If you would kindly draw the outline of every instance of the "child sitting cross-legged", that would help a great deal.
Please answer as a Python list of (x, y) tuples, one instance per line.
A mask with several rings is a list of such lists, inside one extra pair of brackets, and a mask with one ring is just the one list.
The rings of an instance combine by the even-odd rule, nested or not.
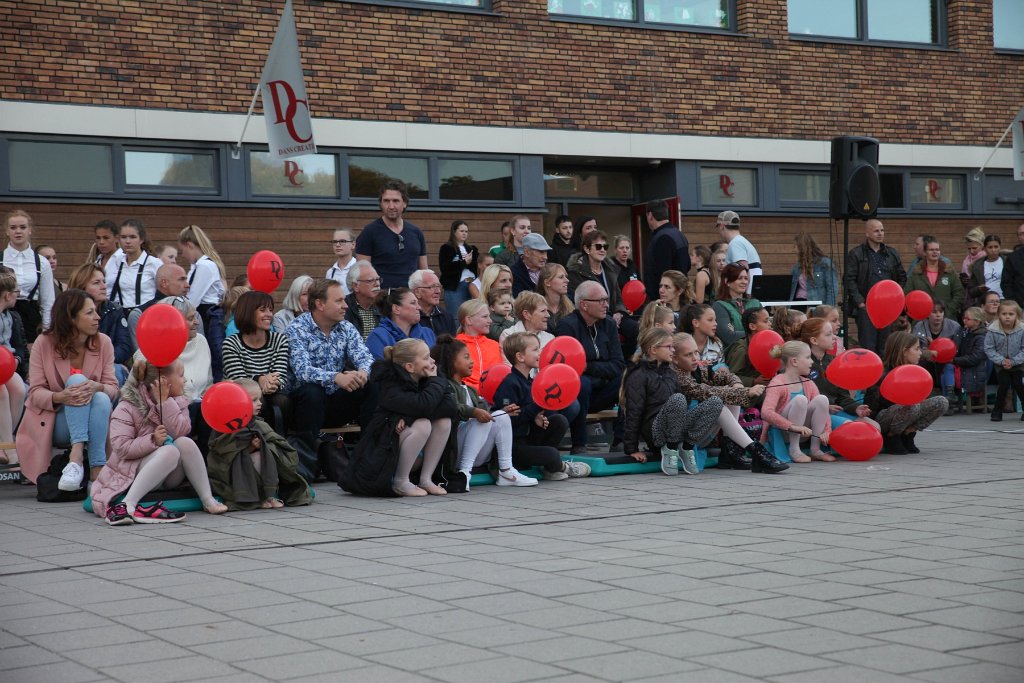
[(223, 499), (230, 510), (267, 509), (309, 504), (312, 500), (307, 482), (297, 473), (298, 455), (292, 446), (259, 416), (263, 394), (258, 384), (249, 378), (234, 381), (246, 390), (254, 404), (254, 416), (248, 425), (233, 433), (218, 433), (211, 439), (207, 466), (213, 492)]
[(512, 458), (513, 442), (511, 416), (519, 414), (519, 407), (514, 404), (507, 404), (503, 410), (491, 411), (488, 405), (473, 388), (461, 382), (473, 372), (473, 361), (466, 344), (448, 335), (442, 335), (430, 352), (437, 365), (438, 375), (447, 378), (455, 393), (459, 422), (454, 434), (457, 453), (458, 488), (468, 490), (473, 468), (489, 462), (493, 451), (497, 450), (498, 469), (497, 486), (537, 486), (537, 479), (520, 474), (513, 465)]
[(531, 370), (539, 368), (540, 352), (540, 341), (535, 333), (524, 332), (511, 335), (504, 340), (502, 347), (504, 353), (514, 367), (495, 392), (495, 405), (501, 407), (514, 406), (518, 409), (515, 414), (510, 416), (513, 432), (513, 466), (524, 469), (535, 466), (542, 466), (544, 473), (544, 479), (556, 481), (589, 476), (592, 470), (588, 464), (576, 461), (566, 462), (562, 461), (557, 447), (567, 432), (569, 423), (565, 416), (559, 413), (545, 413), (533, 400), (531, 393), (532, 381), (529, 377)]

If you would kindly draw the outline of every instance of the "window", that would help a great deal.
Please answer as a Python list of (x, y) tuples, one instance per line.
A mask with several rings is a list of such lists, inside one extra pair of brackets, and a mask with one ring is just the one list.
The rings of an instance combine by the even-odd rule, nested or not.
[(548, 10), (550, 14), (646, 24), (663, 24), (721, 29), (731, 29), (733, 0), (548, 0)]
[(879, 208), (904, 208), (904, 173), (891, 173), (879, 172), (880, 195)]
[(736, 168), (702, 167), (700, 171), (701, 199), (701, 206), (755, 206), (757, 202), (757, 170), (747, 168)]
[(337, 160), (335, 155), (329, 154), (308, 155), (283, 161), (273, 159), (269, 152), (253, 151), (250, 155), (250, 171), (251, 191), (253, 195), (281, 195), (307, 197), (337, 197)]
[(829, 201), (830, 183), (830, 176), (826, 173), (785, 171), (780, 171), (778, 181), (778, 198), (781, 203), (816, 203), (823, 204)]
[(513, 189), (513, 165), (511, 161), (497, 161), (450, 159), (440, 159), (438, 165), (440, 200), (473, 200), (510, 201), (514, 200)]
[(789, 34), (801, 36), (829, 37), (845, 39), (928, 44), (940, 44), (944, 43), (945, 0), (787, 0)]
[(10, 189), (26, 191), (102, 193), (112, 192), (114, 188), (112, 157), (112, 149), (110, 145), (70, 143), (15, 141), (11, 140), (9, 148)]
[(993, 22), (994, 48), (1001, 49), (1024, 50), (1024, 4), (1019, 0), (993, 0)]
[(630, 199), (634, 198), (633, 177), (629, 172), (582, 169), (556, 168), (547, 168), (544, 172), (545, 196), (549, 198)]
[(127, 186), (144, 187), (149, 191), (156, 189), (166, 189), (217, 190), (218, 167), (216, 154), (212, 152), (185, 153), (156, 151), (134, 151), (128, 150), (124, 152), (125, 168), (125, 182)]
[(407, 184), (410, 198), (429, 198), (429, 167), (427, 158), (368, 156), (349, 156), (349, 195), (353, 198), (378, 198), (381, 186), (390, 179), (399, 179)]
[(926, 175), (912, 174), (910, 180), (910, 193), (912, 208), (948, 208), (952, 207), (959, 208), (963, 206), (963, 190), (964, 180), (962, 176), (939, 175)]

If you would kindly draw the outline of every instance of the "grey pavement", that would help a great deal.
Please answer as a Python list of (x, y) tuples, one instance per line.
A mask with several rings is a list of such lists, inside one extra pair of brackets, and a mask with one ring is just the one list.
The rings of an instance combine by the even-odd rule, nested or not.
[(359, 499), (324, 483), (311, 507), (226, 514), (221, 518), (193, 512), (185, 523), (111, 528), (76, 504), (37, 504), (29, 487), (0, 485), (0, 682), (98, 681), (423, 681), (513, 683), (521, 681), (874, 682), (902, 681), (1020, 683), (1024, 675), (1024, 425), (1014, 414), (998, 425), (979, 415), (944, 418), (917, 439), (924, 452), (915, 456), (879, 456), (871, 462), (797, 465), (779, 476), (710, 470), (699, 476), (635, 475), (544, 483), (532, 489), (480, 487), (468, 494), (426, 499)]

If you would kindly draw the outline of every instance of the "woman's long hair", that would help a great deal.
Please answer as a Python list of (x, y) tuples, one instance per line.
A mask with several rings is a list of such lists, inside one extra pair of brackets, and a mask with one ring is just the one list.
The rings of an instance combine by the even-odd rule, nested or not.
[(814, 239), (809, 233), (802, 231), (794, 237), (794, 242), (796, 243), (798, 251), (798, 260), (800, 271), (809, 278), (813, 277), (813, 272), (814, 264), (824, 257), (824, 253), (820, 248)]
[(177, 238), (179, 243), (190, 243), (196, 246), (199, 250), (202, 253), (215, 263), (217, 267), (222, 280), (226, 280), (226, 272), (224, 264), (206, 233), (197, 225), (189, 225), (180, 231)]
[[(68, 359), (76, 350), (79, 332), (75, 324), (75, 319), (87, 303), (94, 303), (92, 298), (82, 289), (70, 288), (57, 296), (52, 307), (51, 324), (44, 334), (52, 337), (56, 353), (62, 359)], [(85, 340), (85, 348), (95, 351), (98, 347), (97, 335), (92, 335)]]

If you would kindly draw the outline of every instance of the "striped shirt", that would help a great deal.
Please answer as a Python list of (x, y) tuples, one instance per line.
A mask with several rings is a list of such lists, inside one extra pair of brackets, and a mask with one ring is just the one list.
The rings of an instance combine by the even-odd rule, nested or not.
[(246, 378), (255, 380), (259, 376), (274, 372), (278, 373), (282, 381), (280, 391), (287, 394), (289, 381), (289, 341), (287, 336), (271, 330), (267, 343), (260, 348), (254, 348), (245, 344), (240, 333), (224, 339), (222, 350), (224, 379), (232, 380)]

